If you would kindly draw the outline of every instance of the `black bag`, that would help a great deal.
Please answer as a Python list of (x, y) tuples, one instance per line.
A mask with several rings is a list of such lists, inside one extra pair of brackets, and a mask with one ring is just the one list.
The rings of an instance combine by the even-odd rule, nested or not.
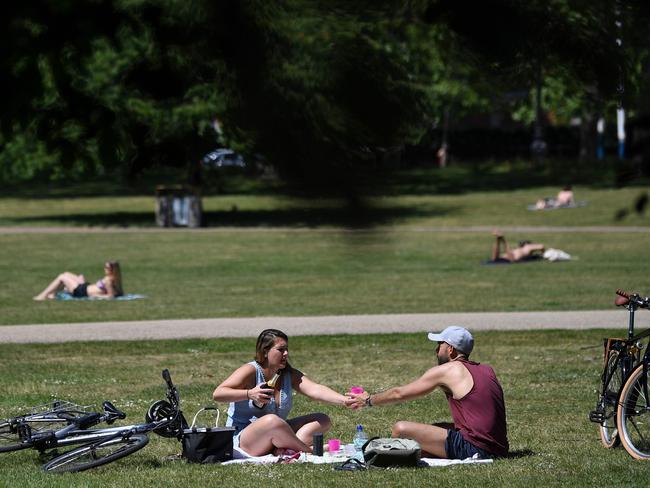
[[(233, 459), (233, 439), (235, 427), (218, 427), (218, 410), (214, 407), (206, 407), (199, 410), (195, 416), (191, 428), (183, 430), (182, 439), (182, 457), (189, 462), (206, 464), (227, 461)], [(196, 417), (204, 410), (216, 410), (217, 414), (216, 418), (215, 427), (195, 427)]]
[(380, 438), (376, 437), (371, 439), (364, 445), (363, 450), (365, 462), (367, 466), (383, 467), (417, 467), (421, 456), (421, 448), (418, 442), (411, 439), (393, 438)]

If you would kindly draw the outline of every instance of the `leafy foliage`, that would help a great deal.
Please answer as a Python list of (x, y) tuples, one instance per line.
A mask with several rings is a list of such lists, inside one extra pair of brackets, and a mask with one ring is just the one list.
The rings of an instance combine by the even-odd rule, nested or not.
[[(281, 2), (221, 0), (35, 0), (5, 5), (0, 24), (0, 80), (7, 96), (0, 103), (0, 177), (3, 181), (80, 177), (116, 171), (131, 177), (148, 168), (162, 166), (195, 166), (200, 156), (220, 142), (249, 155), (260, 154), (285, 177), (354, 194), (360, 182), (390, 159), (390, 154), (407, 143), (417, 143), (431, 126), (439, 123), (445, 109), (460, 113), (493, 107), (512, 86), (531, 86), (541, 65), (558, 106), (556, 113), (569, 115), (591, 98), (602, 104), (616, 95), (619, 60), (629, 73), (631, 97), (643, 81), (643, 68), (648, 52), (643, 20), (648, 18), (648, 8), (625, 2), (621, 16), (629, 34), (622, 51), (616, 47), (611, 2), (578, 0), (531, 1), (495, 0), (480, 2), (437, 0), (390, 0), (354, 2), (315, 0), (288, 0)], [(216, 120), (223, 129), (221, 136), (211, 130)]]

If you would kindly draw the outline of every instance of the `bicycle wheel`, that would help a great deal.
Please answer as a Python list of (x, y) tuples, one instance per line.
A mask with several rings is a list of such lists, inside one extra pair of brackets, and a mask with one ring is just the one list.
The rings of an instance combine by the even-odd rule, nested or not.
[(122, 458), (143, 448), (149, 441), (147, 434), (135, 434), (128, 437), (117, 436), (106, 440), (81, 446), (54, 458), (43, 466), (43, 470), (47, 472), (59, 473), (70, 472), (79, 472), (106, 464)]
[(26, 442), (22, 442), (17, 430), (10, 422), (5, 421), (0, 423), (0, 453), (6, 452), (10, 452), (32, 447), (32, 443)]
[(622, 386), (622, 371), (619, 365), (618, 360), (619, 352), (614, 350), (610, 350), (607, 361), (606, 374), (610, 379), (608, 383), (601, 399), (604, 417), (605, 419), (599, 426), (601, 441), (606, 448), (611, 448), (616, 446), (620, 443), (616, 421), (616, 413), (618, 405), (618, 396)]
[(621, 390), (617, 415), (617, 425), (619, 436), (623, 445), (630, 455), (637, 459), (650, 460), (650, 410), (648, 404), (649, 399), (645, 395), (644, 390), (646, 379), (643, 374), (643, 367), (641, 363), (632, 373)]
[(27, 425), (29, 434), (33, 436), (40, 435), (55, 431), (61, 429), (70, 423), (69, 420), (61, 418), (40, 418), (36, 420), (24, 420), (24, 416), (0, 422), (0, 453), (5, 452), (9, 452), (34, 447), (34, 443), (30, 441), (22, 442), (18, 430), (16, 419), (19, 419), (20, 423)]

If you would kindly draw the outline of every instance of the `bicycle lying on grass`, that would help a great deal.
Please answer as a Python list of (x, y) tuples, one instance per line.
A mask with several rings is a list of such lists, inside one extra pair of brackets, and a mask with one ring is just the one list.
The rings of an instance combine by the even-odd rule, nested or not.
[[(596, 408), (589, 415), (590, 420), (599, 424), (601, 439), (606, 448), (611, 448), (621, 443), (630, 455), (637, 459), (650, 460), (650, 398), (648, 394), (648, 369), (650, 362), (650, 348), (642, 340), (650, 336), (650, 328), (635, 336), (634, 331), (635, 312), (640, 308), (650, 308), (650, 297), (642, 297), (638, 294), (617, 290), (616, 306), (625, 306), (629, 312), (628, 334), (626, 339), (618, 338), (604, 338), (604, 368), (601, 378), (601, 387)], [(645, 347), (645, 353), (641, 357), (641, 352)]]
[(0, 420), (0, 452), (8, 452), (31, 447), (29, 443), (20, 441), (28, 435), (34, 435), (59, 429), (70, 424), (84, 416), (92, 416), (87, 419), (92, 420), (97, 414), (90, 411), (88, 406), (81, 406), (67, 401), (53, 400), (54, 401), (32, 408), (29, 412), (4, 420)]
[[(129, 455), (145, 447), (149, 440), (147, 433), (153, 432), (164, 437), (176, 437), (181, 440), (183, 431), (188, 425), (180, 409), (179, 393), (171, 380), (169, 372), (165, 368), (162, 375), (167, 384), (167, 399), (154, 402), (149, 408), (145, 416), (146, 423), (95, 429), (89, 428), (103, 422), (110, 424), (119, 419), (123, 419), (127, 416), (108, 402), (103, 402), (104, 413), (88, 412), (82, 409), (52, 405), (53, 408), (32, 414), (19, 416), (0, 423), (0, 433), (6, 432), (1, 452), (6, 452), (33, 447), (43, 454), (46, 450), (77, 446), (62, 454), (54, 453), (54, 457), (42, 466), (45, 472), (77, 472), (107, 464)], [(65, 426), (55, 429), (36, 429), (32, 427), (41, 423), (53, 427), (64, 422)]]

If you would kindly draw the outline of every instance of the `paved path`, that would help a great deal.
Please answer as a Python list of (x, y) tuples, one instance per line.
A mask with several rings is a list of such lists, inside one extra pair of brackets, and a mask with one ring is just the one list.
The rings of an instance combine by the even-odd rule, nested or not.
[[(291, 336), (304, 335), (361, 334), (405, 332), (422, 332), (442, 329), (449, 325), (460, 325), (472, 330), (582, 329), (595, 328), (627, 328), (627, 313), (623, 310), (600, 311), (477, 313), (400, 314), (384, 315), (231, 318), (90, 323), (0, 326), (0, 343), (46, 343), (78, 341), (164, 339), (233, 337), (256, 337), (264, 328), (279, 328)], [(645, 325), (645, 321), (639, 320), (639, 325)]]
[[(0, 235), (23, 234), (73, 234), (96, 233), (177, 233), (187, 232), (198, 233), (239, 232), (298, 232), (349, 233), (382, 231), (405, 232), (430, 232), (434, 233), (449, 232), (491, 233), (495, 226), (432, 226), (428, 227), (403, 225), (405, 226), (381, 226), (364, 229), (351, 229), (336, 227), (235, 227), (209, 227), (192, 229), (184, 228), (128, 227), (60, 227), (6, 226), (0, 226)], [(650, 226), (499, 226), (499, 230), (506, 233), (650, 233)]]

